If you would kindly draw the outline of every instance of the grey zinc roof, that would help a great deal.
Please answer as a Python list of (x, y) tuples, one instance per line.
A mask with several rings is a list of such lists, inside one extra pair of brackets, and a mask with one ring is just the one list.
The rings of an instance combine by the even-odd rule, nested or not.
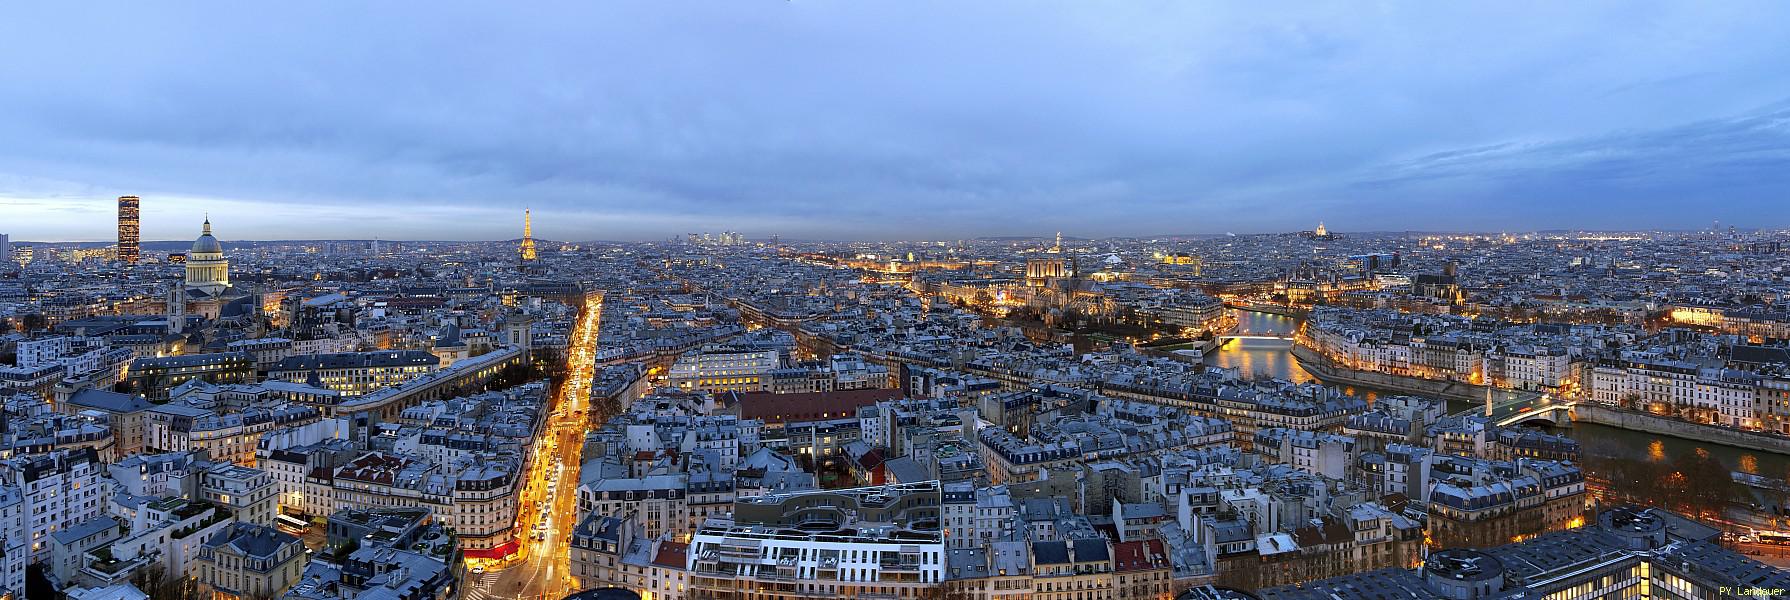
[(103, 390), (88, 388), (79, 391), (69, 398), (68, 403), (73, 405), (116, 413), (123, 413), (140, 411), (152, 408), (153, 404), (139, 396)]
[(1066, 564), (1071, 562), (1067, 543), (1063, 541), (1039, 541), (1032, 544), (1031, 549), (1035, 564)]
[(120, 523), (111, 516), (103, 516), (84, 521), (53, 533), (52, 536), (56, 541), (65, 545), (71, 545), (77, 541), (99, 533), (107, 529), (116, 528)]
[(1110, 560), (1110, 553), (1105, 539), (1089, 538), (1087, 539), (1078, 539), (1073, 541), (1076, 562), (1100, 562)]
[(205, 546), (215, 548), (229, 545), (245, 556), (270, 557), (287, 544), (299, 543), (299, 539), (270, 527), (247, 523), (237, 522), (219, 532), (205, 542)]

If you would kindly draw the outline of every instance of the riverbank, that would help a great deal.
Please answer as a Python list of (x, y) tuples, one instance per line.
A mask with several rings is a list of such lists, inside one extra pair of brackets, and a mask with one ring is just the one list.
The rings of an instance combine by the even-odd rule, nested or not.
[(1302, 318), (1310, 312), (1310, 308), (1297, 308), (1290, 306), (1267, 303), (1262, 303), (1243, 301), (1233, 301), (1225, 303), (1227, 307), (1239, 310), (1297, 318)]
[(1427, 396), (1472, 403), (1482, 403), (1489, 389), (1485, 386), (1352, 370), (1338, 365), (1308, 348), (1295, 344), (1289, 351), (1298, 361), (1298, 366), (1326, 384), (1345, 384), (1380, 389), (1398, 393)]
[[(1204, 355), (1216, 350), (1220, 345), (1217, 339), (1209, 340), (1192, 340), (1181, 343), (1158, 347), (1140, 346), (1134, 348), (1139, 352), (1148, 356), (1156, 356), (1189, 363), (1200, 363), (1203, 359)], [(1198, 355), (1180, 354), (1180, 350), (1190, 350), (1197, 351)]]
[(1574, 422), (1589, 422), (1620, 429), (1656, 434), (1731, 446), (1754, 451), (1790, 454), (1790, 438), (1696, 423), (1642, 412), (1611, 407), (1591, 402), (1581, 402), (1572, 408), (1572, 418)]
[[(1617, 429), (1660, 435), (1729, 446), (1740, 449), (1790, 455), (1790, 438), (1691, 422), (1639, 411), (1627, 410), (1590, 402), (1581, 402), (1574, 406), (1571, 416), (1573, 422), (1593, 423)], [(1488, 389), (1484, 386), (1356, 371), (1338, 365), (1308, 348), (1296, 345), (1289, 351), (1298, 359), (1300, 367), (1327, 384), (1344, 384), (1376, 388), (1399, 393), (1437, 397), (1476, 404), (1484, 401)]]

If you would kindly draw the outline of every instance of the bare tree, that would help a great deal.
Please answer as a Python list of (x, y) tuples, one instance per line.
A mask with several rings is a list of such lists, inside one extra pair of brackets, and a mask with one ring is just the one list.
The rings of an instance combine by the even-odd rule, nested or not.
[(921, 589), (916, 596), (919, 600), (972, 600), (975, 596), (966, 590), (960, 589), (942, 583)]

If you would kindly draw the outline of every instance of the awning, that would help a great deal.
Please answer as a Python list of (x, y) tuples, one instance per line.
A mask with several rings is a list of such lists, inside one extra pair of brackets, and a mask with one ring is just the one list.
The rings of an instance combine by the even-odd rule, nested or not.
[(487, 549), (466, 549), (462, 552), (465, 558), (493, 559), (501, 559), (513, 555), (519, 550), (520, 544), (520, 540), (513, 540), (499, 546)]

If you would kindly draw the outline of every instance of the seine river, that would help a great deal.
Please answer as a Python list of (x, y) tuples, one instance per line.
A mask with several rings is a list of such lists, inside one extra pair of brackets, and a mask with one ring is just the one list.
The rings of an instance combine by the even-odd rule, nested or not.
[[(1602, 456), (1668, 461), (1686, 451), (1699, 448), (1708, 451), (1730, 469), (1781, 479), (1790, 478), (1790, 456), (1749, 450), (1684, 438), (1624, 430), (1596, 424), (1577, 423), (1560, 431), (1579, 441), (1583, 451)], [(1278, 340), (1235, 340), (1207, 355), (1206, 362), (1212, 365), (1238, 369), (1244, 375), (1265, 374), (1298, 382), (1318, 381), (1299, 366), (1297, 361), (1288, 351), (1290, 343)], [(1293, 317), (1238, 310), (1238, 334), (1268, 334), (1291, 333), (1299, 326), (1299, 320)], [(1372, 401), (1385, 391), (1344, 386), (1344, 392), (1360, 395)], [(1451, 412), (1469, 408), (1468, 403), (1451, 401)]]

